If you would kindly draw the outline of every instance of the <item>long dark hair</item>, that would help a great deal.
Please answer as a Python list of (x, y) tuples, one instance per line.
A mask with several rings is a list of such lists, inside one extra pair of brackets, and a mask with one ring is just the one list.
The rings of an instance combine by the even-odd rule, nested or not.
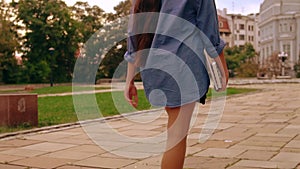
[[(145, 16), (147, 16), (143, 22), (143, 24), (135, 23), (138, 28), (136, 29), (141, 29), (145, 32), (149, 32), (146, 30), (152, 27), (156, 27), (157, 21), (157, 14), (153, 13), (155, 12), (159, 12), (160, 10), (160, 0), (135, 0), (133, 11), (134, 14), (147, 12), (150, 13)], [(137, 48), (137, 52), (138, 51), (151, 48), (151, 45), (153, 41), (154, 35), (154, 33), (143, 33), (144, 34), (140, 34), (136, 35)], [(137, 55), (136, 60), (136, 65), (140, 66), (144, 65), (147, 58), (145, 58), (145, 54), (141, 54), (143, 55)]]

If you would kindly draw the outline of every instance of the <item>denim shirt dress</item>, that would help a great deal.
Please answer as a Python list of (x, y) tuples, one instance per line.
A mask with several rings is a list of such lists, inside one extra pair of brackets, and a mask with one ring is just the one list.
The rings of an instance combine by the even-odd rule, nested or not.
[[(199, 101), (204, 104), (206, 94), (208, 90), (210, 83), (203, 51), (206, 50), (212, 58), (217, 57), (222, 51), (225, 45), (224, 41), (220, 39), (218, 22), (216, 8), (214, 0), (161, 0), (161, 7), (155, 34), (150, 51), (148, 54), (146, 65), (140, 69), (145, 92), (147, 98), (153, 106), (178, 107), (192, 102)], [(135, 33), (132, 29), (128, 29), (127, 51), (124, 56), (125, 60), (134, 63), (137, 51), (136, 46), (136, 41), (132, 37)], [(137, 24), (133, 22), (128, 23)]]

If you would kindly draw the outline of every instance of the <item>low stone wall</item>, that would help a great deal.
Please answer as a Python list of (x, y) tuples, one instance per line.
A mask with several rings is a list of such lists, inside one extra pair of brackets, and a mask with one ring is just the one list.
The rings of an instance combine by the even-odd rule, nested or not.
[(1, 94), (0, 97), (0, 126), (6, 126), (8, 127), (21, 125), (26, 124), (34, 126), (38, 126), (38, 104), (37, 95), (35, 94)]

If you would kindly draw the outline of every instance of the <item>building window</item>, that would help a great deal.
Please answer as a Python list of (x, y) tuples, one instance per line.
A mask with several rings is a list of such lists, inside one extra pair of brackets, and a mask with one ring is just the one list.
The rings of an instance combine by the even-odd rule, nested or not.
[(239, 40), (245, 40), (245, 35), (239, 35)]
[(274, 49), (272, 45), (271, 47), (271, 53), (275, 52), (274, 51)]
[(289, 32), (290, 31), (290, 27), (288, 23), (282, 23), (284, 24), (280, 24), (280, 32)]
[(293, 25), (290, 25), (290, 32), (293, 32)]
[(222, 28), (223, 28), (223, 22), (219, 22), (219, 27)]
[(248, 36), (248, 41), (249, 41), (253, 42), (254, 40), (254, 36)]
[(234, 39), (237, 40), (237, 35), (236, 36), (235, 34)]
[(283, 51), (289, 55), (287, 56), (291, 56), (291, 48), (290, 44), (283, 44)]
[(248, 31), (254, 31), (254, 26), (250, 25), (248, 27)]
[(240, 24), (239, 27), (240, 30), (244, 30), (245, 29), (245, 25), (244, 24)]

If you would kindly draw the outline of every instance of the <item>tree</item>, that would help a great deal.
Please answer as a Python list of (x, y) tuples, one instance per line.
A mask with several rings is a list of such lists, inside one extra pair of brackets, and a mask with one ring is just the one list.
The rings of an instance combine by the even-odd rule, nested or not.
[(258, 68), (258, 65), (256, 59), (257, 54), (256, 53), (254, 48), (252, 44), (248, 43), (246, 43), (243, 47), (239, 47), (235, 46), (231, 48), (226, 48), (224, 53), (225, 53), (227, 63), (230, 74), (230, 77), (233, 77), (237, 75), (241, 77), (251, 77), (256, 76)]
[(79, 21), (80, 25), (79, 24), (80, 36), (81, 37), (83, 43), (87, 41), (90, 37), (102, 27), (103, 27), (103, 23), (105, 19), (105, 15), (103, 10), (97, 6), (92, 6), (92, 7), (86, 2), (76, 2), (76, 4), (69, 8), (71, 9), (73, 17), (76, 21)]
[(131, 4), (132, 6), (131, 1), (132, 0), (123, 0), (125, 1), (121, 1), (118, 5), (114, 7), (115, 13), (116, 14), (110, 13), (108, 13), (107, 16), (107, 20), (109, 21), (113, 21), (117, 19), (118, 18), (125, 17), (129, 15), (130, 14)]
[(18, 72), (19, 68), (15, 55), (15, 51), (17, 50), (18, 46), (17, 40), (16, 37), (16, 33), (12, 28), (12, 23), (10, 20), (12, 16), (11, 14), (11, 10), (10, 6), (3, 1), (1, 1), (0, 4), (0, 47), (1, 45), (0, 52), (0, 81), (4, 82), (5, 83), (14, 83), (19, 82), (19, 78), (20, 76), (18, 75), (19, 71)]
[[(28, 81), (26, 82), (37, 83), (50, 81), (49, 80), (52, 71), (55, 82), (68, 82), (72, 77), (73, 68), (75, 63), (75, 59), (74, 54), (78, 47), (78, 43), (80, 39), (77, 35), (79, 34), (78, 27), (79, 23), (72, 19), (70, 10), (63, 1), (57, 0), (21, 0), (17, 3), (18, 11), (18, 15), (16, 23), (22, 22), (23, 29), (26, 33), (22, 38), (22, 44), (23, 60), (25, 68), (24, 75)], [(52, 55), (49, 50), (51, 48), (55, 49)]]
[(258, 71), (259, 75), (259, 77), (270, 78), (280, 75), (281, 66), (282, 66), (280, 59), (278, 57), (279, 52), (274, 52), (263, 61), (264, 64), (262, 65), (261, 66)]
[(121, 2), (116, 6), (115, 5), (114, 10), (117, 12), (114, 14), (110, 13), (106, 15), (107, 19), (107, 23), (113, 22), (116, 28), (111, 27), (116, 30), (109, 29), (114, 32), (115, 32), (114, 37), (105, 37), (110, 40), (109, 41), (110, 43), (114, 43), (114, 46), (108, 51), (100, 65), (98, 73), (97, 78), (112, 78), (116, 69), (119, 65), (124, 59), (124, 55), (127, 49), (127, 43), (126, 38), (120, 41), (114, 41), (114, 39), (121, 39), (117, 37), (126, 37), (125, 33), (127, 29), (128, 28), (124, 28), (124, 24), (123, 26), (122, 23), (118, 24), (117, 22), (118, 18), (123, 18), (129, 15), (130, 14), (131, 2), (130, 0), (126, 0)]

